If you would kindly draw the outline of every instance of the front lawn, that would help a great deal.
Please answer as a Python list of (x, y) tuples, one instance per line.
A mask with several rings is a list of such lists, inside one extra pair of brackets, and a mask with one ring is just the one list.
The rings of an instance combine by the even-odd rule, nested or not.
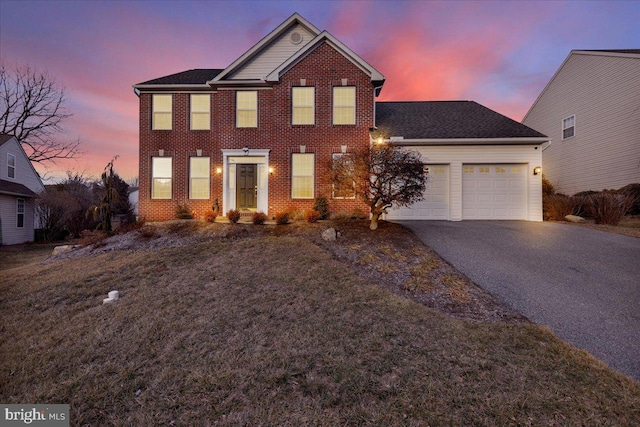
[[(445, 315), (427, 307), (432, 298), (407, 298), (391, 284), (403, 277), (398, 265), (414, 269), (405, 278), (430, 286), (405, 287), (407, 294), (442, 292), (460, 304), (473, 304), (476, 299), (454, 273), (441, 272), (442, 282), (452, 281), (451, 288), (418, 273), (418, 264), (429, 270), (426, 254), (396, 247), (393, 239), (375, 242), (386, 234), (369, 233), (359, 244), (357, 227), (346, 227), (338, 242), (321, 242), (316, 237), (325, 225), (310, 227), (311, 233), (294, 233), (291, 226), (214, 225), (206, 238), (194, 238), (179, 247), (151, 231), (137, 232), (140, 244), (103, 242), (83, 256), (0, 271), (0, 401), (4, 403), (70, 403), (72, 425), (198, 426), (203, 425), (385, 425), (640, 425), (640, 385), (553, 336), (548, 330), (510, 316), (508, 322), (495, 320), (471, 321)], [(100, 304), (112, 289), (120, 290), (121, 299), (113, 305)]]

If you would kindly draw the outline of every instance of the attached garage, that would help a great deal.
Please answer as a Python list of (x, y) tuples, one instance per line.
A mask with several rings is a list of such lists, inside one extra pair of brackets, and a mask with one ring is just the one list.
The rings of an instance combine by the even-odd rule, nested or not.
[(542, 200), (541, 173), (534, 173), (534, 169), (542, 165), (542, 151), (549, 138), (540, 133), (476, 103), (469, 101), (441, 101), (437, 102), (385, 102), (376, 104), (376, 129), (371, 138), (382, 138), (391, 143), (419, 152), (428, 169), (428, 183), (424, 195), (424, 200), (407, 207), (389, 209), (386, 220), (519, 220), (542, 221)]

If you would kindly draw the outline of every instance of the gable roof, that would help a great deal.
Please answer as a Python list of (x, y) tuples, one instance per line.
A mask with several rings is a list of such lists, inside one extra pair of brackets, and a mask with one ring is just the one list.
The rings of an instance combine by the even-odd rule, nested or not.
[(611, 56), (622, 58), (640, 59), (640, 49), (612, 49), (610, 50), (572, 50), (559, 67), (546, 85), (522, 119), (522, 123), (527, 119), (529, 115), (551, 85), (565, 65), (573, 55), (586, 55), (606, 57)]
[(0, 179), (0, 194), (3, 194), (15, 196), (19, 196), (29, 198), (33, 197), (37, 194), (22, 184), (17, 183)]
[(5, 143), (13, 138), (15, 138), (11, 135), (5, 134), (0, 133), (0, 145), (4, 144)]
[(373, 138), (380, 137), (395, 139), (400, 143), (400, 139), (427, 142), (449, 144), (501, 143), (512, 144), (516, 138), (522, 143), (542, 143), (548, 141), (548, 137), (522, 124), (477, 103), (473, 101), (425, 101), (421, 102), (376, 102), (376, 122), (377, 130), (372, 133)]

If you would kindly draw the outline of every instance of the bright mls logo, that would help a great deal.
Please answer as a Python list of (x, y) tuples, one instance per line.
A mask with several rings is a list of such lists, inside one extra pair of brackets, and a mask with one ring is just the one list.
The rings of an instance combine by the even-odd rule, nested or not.
[(0, 426), (32, 425), (42, 427), (69, 427), (69, 405), (40, 405), (0, 404), (0, 422)]

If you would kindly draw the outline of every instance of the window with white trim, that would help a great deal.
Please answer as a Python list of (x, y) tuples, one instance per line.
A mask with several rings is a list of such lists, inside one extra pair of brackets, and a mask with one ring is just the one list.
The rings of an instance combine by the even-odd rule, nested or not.
[(16, 160), (16, 156), (10, 153), (7, 153), (7, 174), (8, 178), (15, 178)]
[(352, 178), (354, 174), (354, 166), (352, 156), (349, 154), (336, 153), (332, 154), (333, 160), (334, 173), (340, 176), (339, 182), (333, 182), (332, 198), (337, 199), (355, 199), (355, 179), (350, 184), (346, 184), (347, 178), (350, 174)]
[(210, 130), (210, 94), (190, 94), (190, 124), (191, 130)]
[(189, 190), (190, 192), (189, 199), (209, 199), (210, 195), (210, 157), (190, 157), (190, 183)]
[(151, 199), (172, 199), (172, 157), (152, 157), (152, 180)]
[(17, 227), (20, 228), (24, 228), (25, 210), (25, 199), (19, 198), (17, 200)]
[(257, 114), (258, 110), (257, 99), (257, 91), (236, 91), (236, 126), (239, 128), (253, 128), (257, 127)]
[(294, 153), (292, 156), (292, 198), (303, 199), (314, 199), (314, 171), (315, 155), (312, 153)]
[(333, 88), (333, 125), (351, 125), (355, 124), (355, 87), (351, 86), (339, 86)]
[(315, 91), (315, 87), (292, 87), (292, 125), (313, 125), (315, 120), (315, 110), (314, 105)]
[(563, 139), (566, 139), (574, 136), (575, 134), (575, 115), (572, 115), (568, 117), (564, 119), (563, 118), (562, 127)]
[(172, 130), (172, 104), (173, 96), (170, 94), (153, 94), (152, 103), (152, 130)]

